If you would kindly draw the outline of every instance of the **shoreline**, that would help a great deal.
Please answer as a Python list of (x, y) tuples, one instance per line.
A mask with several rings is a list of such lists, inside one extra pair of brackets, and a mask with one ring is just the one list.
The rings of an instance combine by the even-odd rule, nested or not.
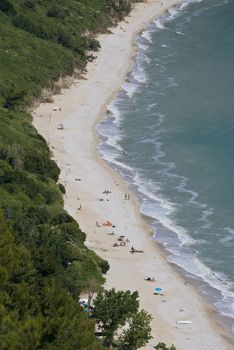
[[(67, 193), (64, 198), (65, 208), (79, 223), (81, 228), (87, 235), (87, 246), (91, 248), (110, 263), (111, 267), (107, 274), (106, 288), (139, 290), (141, 306), (153, 314), (152, 331), (154, 338), (144, 349), (150, 349), (160, 341), (166, 342), (170, 346), (173, 342), (180, 350), (191, 349), (229, 349), (220, 334), (222, 330), (214, 323), (210, 321), (213, 310), (207, 306), (193, 286), (185, 284), (181, 275), (166, 261), (165, 254), (156, 242), (151, 239), (150, 228), (144, 220), (139, 211), (139, 204), (131, 192), (131, 201), (124, 200), (124, 193), (130, 193), (128, 185), (101, 157), (96, 149), (99, 139), (96, 133), (96, 125), (103, 119), (107, 104), (111, 101), (125, 79), (133, 63), (136, 48), (134, 44), (136, 36), (151, 21), (162, 14), (165, 10), (182, 1), (166, 1), (163, 7), (157, 2), (141, 3), (136, 5), (129, 17), (112, 30), (113, 34), (100, 35), (101, 48), (96, 60), (87, 65), (87, 80), (77, 81), (61, 95), (54, 96), (54, 104), (47, 103), (41, 104), (33, 113), (34, 125), (47, 141), (54, 154), (54, 158), (61, 170), (59, 181), (65, 185)], [(117, 237), (123, 233), (131, 242), (125, 247), (112, 247)], [(165, 296), (153, 296), (153, 289), (159, 284), (165, 292)], [(115, 226), (113, 235), (109, 235), (111, 229), (101, 224), (109, 219)], [(177, 326), (176, 320), (191, 319), (193, 325)], [(131, 244), (137, 249), (143, 250), (145, 254), (129, 254)], [(155, 283), (147, 282), (143, 278), (148, 274), (154, 274), (156, 279)], [(62, 111), (52, 111), (55, 105), (60, 107)], [(64, 125), (64, 130), (58, 130), (59, 123)], [(107, 189), (112, 192), (107, 195), (102, 192)], [(100, 222), (101, 227), (96, 227), (95, 222)], [(117, 69), (113, 73), (113, 66)], [(118, 58), (113, 56), (119, 54)], [(80, 204), (82, 208), (78, 210)]]

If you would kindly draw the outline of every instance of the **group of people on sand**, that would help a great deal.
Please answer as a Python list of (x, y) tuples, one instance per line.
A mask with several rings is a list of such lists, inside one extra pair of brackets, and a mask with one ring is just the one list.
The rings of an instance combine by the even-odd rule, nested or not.
[[(104, 226), (115, 228), (115, 225), (114, 225), (108, 220), (101, 225)], [(96, 227), (101, 227), (101, 226), (97, 220), (96, 223)]]
[(102, 224), (103, 226), (112, 227), (114, 228), (116, 226), (114, 225), (108, 220)]
[(127, 239), (124, 238), (126, 237), (122, 235), (118, 237), (117, 240), (119, 242), (115, 242), (113, 245), (113, 247), (126, 246), (127, 243), (131, 241), (127, 238)]
[(109, 190), (105, 190), (101, 193), (106, 194), (110, 194), (112, 192)]

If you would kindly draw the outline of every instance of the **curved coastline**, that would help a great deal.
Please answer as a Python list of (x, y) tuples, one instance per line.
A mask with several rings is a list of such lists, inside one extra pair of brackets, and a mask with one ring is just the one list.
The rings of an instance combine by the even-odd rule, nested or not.
[[(170, 9), (156, 20), (152, 22), (141, 32), (137, 36), (136, 42), (137, 46), (137, 52), (134, 64), (127, 76), (125, 81), (120, 90), (116, 93), (114, 98), (108, 106), (109, 111), (106, 115), (105, 119), (97, 125), (97, 132), (101, 139), (98, 148), (102, 156), (129, 184), (140, 203), (140, 210), (145, 220), (147, 220), (152, 228), (153, 233), (153, 237), (167, 253), (167, 260), (187, 279), (198, 289), (201, 294), (215, 309), (216, 316), (229, 333), (233, 331), (233, 324), (232, 309), (230, 306), (231, 300), (224, 301), (225, 296), (230, 292), (227, 288), (228, 283), (223, 277), (211, 270), (199, 260), (194, 259), (194, 251), (191, 249), (191, 259), (183, 259), (183, 248), (181, 248), (181, 260), (177, 260), (173, 250), (174, 246), (177, 254), (177, 247), (180, 243), (192, 242), (193, 238), (186, 233), (182, 228), (178, 227), (161, 213), (160, 210), (166, 208), (172, 209), (166, 198), (157, 197), (157, 194), (150, 192), (147, 182), (147, 175), (144, 182), (140, 176), (141, 169), (135, 169), (133, 165), (129, 165), (127, 154), (121, 146), (123, 139), (127, 138), (122, 129), (122, 123), (127, 123), (127, 116), (124, 108), (129, 108), (137, 97), (134, 98), (135, 93), (138, 95), (142, 93), (145, 85), (147, 91), (147, 85), (151, 81), (146, 66), (145, 62), (149, 63), (149, 58), (147, 58), (147, 51), (150, 52), (155, 42), (151, 40), (151, 34), (165, 27), (160, 22), (169, 22), (179, 16), (187, 3), (183, 3)], [(189, 264), (192, 258), (195, 260), (193, 264)], [(198, 195), (193, 192), (193, 196)]]
[[(133, 63), (135, 36), (151, 21), (160, 15), (167, 9), (181, 1), (165, 1), (163, 7), (160, 2), (151, 1), (143, 4), (137, 4), (132, 12), (131, 16), (114, 28), (112, 35), (101, 35), (100, 39), (102, 48), (95, 61), (89, 64), (87, 68), (87, 80), (76, 81), (69, 90), (65, 90), (62, 95), (55, 96), (53, 104), (41, 104), (34, 112), (34, 125), (47, 141), (61, 170), (60, 181), (65, 185), (67, 193), (64, 199), (66, 209), (79, 223), (81, 227), (87, 234), (87, 245), (94, 250), (101, 256), (109, 261), (111, 268), (107, 275), (106, 288), (139, 290), (141, 306), (153, 314), (154, 318), (152, 324), (154, 339), (144, 349), (151, 349), (159, 340), (170, 344), (174, 343), (179, 349), (203, 349), (210, 350), (216, 348), (228, 350), (228, 346), (221, 336), (222, 330), (210, 320), (214, 311), (206, 305), (192, 286), (185, 284), (183, 278), (173, 270), (166, 260), (165, 255), (150, 238), (150, 228), (140, 215), (139, 204), (130, 191), (126, 182), (101, 158), (96, 149), (99, 140), (96, 134), (96, 126), (103, 118), (107, 104), (111, 101), (125, 79)], [(154, 296), (152, 284), (145, 281), (144, 277), (149, 274), (155, 275), (157, 284), (165, 290), (165, 296)], [(123, 234), (131, 240), (130, 247), (111, 247), (119, 234)], [(177, 326), (176, 320), (191, 319), (193, 323), (189, 327)], [(110, 235), (112, 229), (102, 225), (106, 220), (110, 220), (115, 226), (114, 235)], [(131, 244), (137, 249), (143, 250), (145, 254), (129, 254)], [(124, 199), (124, 193), (130, 193), (131, 198), (130, 202)], [(53, 105), (59, 106), (62, 111), (53, 111)], [(61, 122), (64, 126), (64, 130), (56, 129)], [(111, 191), (109, 195), (103, 194), (104, 189)], [(115, 72), (112, 78), (113, 62), (115, 66)], [(96, 222), (100, 223), (101, 227), (96, 226)], [(118, 53), (119, 57), (112, 60)], [(81, 210), (77, 210), (81, 204)]]

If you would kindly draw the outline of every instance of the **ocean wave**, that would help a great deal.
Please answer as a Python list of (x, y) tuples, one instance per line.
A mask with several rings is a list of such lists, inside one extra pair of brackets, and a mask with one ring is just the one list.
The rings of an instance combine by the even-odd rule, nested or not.
[(154, 21), (154, 22), (157, 28), (160, 29), (165, 29), (164, 22), (162, 18), (160, 20), (160, 18)]
[(135, 94), (138, 89), (138, 84), (132, 82), (126, 81), (128, 82), (123, 83), (121, 87), (122, 87), (122, 88), (126, 93), (129, 98), (132, 98), (134, 94)]
[(147, 111), (150, 111), (154, 109), (155, 106), (156, 108), (157, 103), (152, 103), (147, 106)]
[(147, 51), (149, 48), (150, 47), (146, 45), (139, 42), (137, 42), (137, 44), (139, 48), (140, 49), (144, 51)]
[(115, 100), (112, 102), (108, 105), (107, 104), (107, 109), (109, 112), (113, 117), (113, 121), (115, 124), (119, 124), (120, 122), (120, 113), (119, 109), (117, 105), (117, 100)]
[(177, 33), (175, 34), (181, 35), (185, 35), (185, 34), (179, 31), (174, 31)]
[(203, 1), (204, 0), (187, 0), (183, 2), (182, 3), (179, 7), (181, 11), (182, 10), (186, 8), (188, 6), (194, 3), (199, 3)]
[(171, 20), (177, 17), (178, 13), (179, 13), (179, 9), (180, 9), (177, 5), (176, 7), (172, 7), (168, 9), (168, 13), (170, 14), (169, 17)]
[(220, 243), (225, 246), (229, 247), (231, 242), (234, 242), (234, 230), (228, 227), (224, 227), (222, 230), (224, 233), (224, 237), (221, 238), (217, 241)]
[(152, 43), (152, 40), (151, 35), (149, 30), (145, 30), (141, 33), (141, 37), (143, 38), (150, 43)]
[(132, 78), (139, 83), (146, 83), (148, 80), (147, 76), (144, 70), (140, 65), (139, 63), (138, 65), (136, 65), (133, 69), (132, 73), (131, 74)]
[(198, 217), (198, 221), (203, 222), (203, 225), (200, 227), (203, 229), (210, 229), (212, 227), (213, 223), (207, 218), (209, 217), (213, 215), (214, 215), (214, 211), (213, 208), (208, 209), (210, 210), (204, 210), (202, 213), (202, 215), (199, 219)]

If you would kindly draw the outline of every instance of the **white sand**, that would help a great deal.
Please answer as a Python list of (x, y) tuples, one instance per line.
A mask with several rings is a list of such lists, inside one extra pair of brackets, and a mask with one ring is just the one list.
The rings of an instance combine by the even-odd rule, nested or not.
[[(98, 120), (104, 116), (105, 107), (123, 82), (129, 67), (134, 52), (133, 45), (136, 33), (143, 29), (145, 25), (158, 16), (167, 8), (179, 1), (164, 0), (164, 6), (161, 2), (153, 1), (143, 4), (137, 4), (127, 21), (112, 30), (113, 34), (99, 36), (102, 48), (94, 62), (88, 64), (87, 80), (78, 81), (60, 95), (55, 96), (53, 104), (41, 104), (34, 112), (34, 124), (40, 134), (44, 136), (53, 152), (54, 158), (61, 170), (60, 181), (66, 186), (65, 207), (68, 211), (79, 223), (83, 231), (87, 233), (87, 245), (93, 249), (101, 256), (109, 261), (111, 268), (107, 275), (106, 288), (138, 290), (140, 295), (141, 307), (148, 310), (153, 316), (152, 331), (154, 338), (144, 349), (151, 349), (160, 341), (176, 345), (178, 350), (217, 350), (230, 349), (221, 335), (221, 331), (212, 319), (212, 312), (205, 305), (203, 300), (189, 283), (185, 284), (183, 278), (167, 263), (166, 259), (156, 244), (150, 237), (149, 228), (139, 213), (139, 206), (131, 193), (131, 200), (124, 200), (124, 194), (128, 191), (128, 186), (109, 166), (96, 151), (97, 141), (95, 126)], [(111, 247), (121, 233), (130, 239), (131, 243), (124, 247)], [(96, 220), (101, 224), (108, 219), (117, 227), (113, 229), (116, 235), (107, 235), (113, 230), (105, 226), (96, 227)], [(165, 296), (153, 296), (153, 289), (158, 286), (163, 288)], [(130, 249), (132, 245), (137, 249), (142, 249), (144, 253), (130, 254)], [(149, 274), (155, 276), (156, 282), (148, 282), (143, 279)], [(191, 320), (192, 324), (185, 325), (177, 324), (176, 320)], [(60, 107), (62, 111), (52, 111), (55, 105)], [(64, 126), (64, 130), (56, 129), (61, 122)], [(106, 189), (112, 192), (108, 195), (101, 193)], [(81, 210), (77, 210), (81, 203)]]

